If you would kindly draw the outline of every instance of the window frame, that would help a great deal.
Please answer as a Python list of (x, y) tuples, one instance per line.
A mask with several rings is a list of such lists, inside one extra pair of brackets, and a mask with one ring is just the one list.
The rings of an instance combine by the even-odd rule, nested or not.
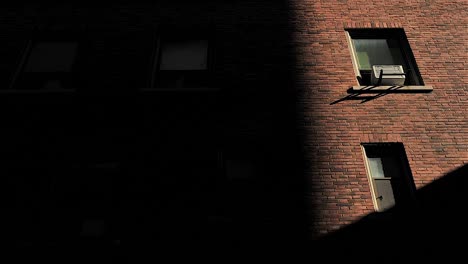
[[(83, 47), (84, 46), (84, 42), (83, 38), (84, 34), (81, 30), (64, 28), (56, 29), (49, 29), (42, 27), (35, 27), (32, 31), (31, 36), (25, 40), (24, 48), (22, 50), (19, 61), (16, 66), (8, 88), (2, 91), (15, 92), (47, 92), (75, 92), (79, 85), (78, 76), (79, 68), (81, 68)], [(75, 57), (69, 72), (64, 73), (56, 72), (56, 74), (69, 74), (70, 81), (73, 85), (67, 89), (66, 87), (58, 89), (22, 88), (20, 83), (22, 78), (30, 73), (25, 71), (33, 50), (35, 44), (41, 42), (72, 42), (77, 44)], [(47, 72), (43, 74), (55, 74)], [(32, 73), (39, 75), (42, 73)]]
[[(143, 90), (150, 91), (205, 91), (216, 90), (212, 86), (214, 58), (214, 36), (212, 28), (203, 27), (194, 27), (190, 28), (184, 27), (170, 26), (164, 25), (166, 26), (161, 26), (156, 29), (154, 35), (154, 47), (152, 55), (150, 75), (147, 88)], [(206, 70), (181, 70), (181, 72), (193, 72), (195, 75), (197, 71), (198, 73), (206, 75), (206, 81), (207, 85), (203, 87), (192, 87), (188, 86), (176, 87), (166, 87), (158, 85), (161, 74), (160, 66), (162, 55), (162, 46), (165, 40), (207, 40), (207, 66)], [(177, 70), (172, 71), (177, 73)]]
[[(405, 200), (405, 202), (410, 203), (414, 202), (416, 198), (415, 197), (416, 188), (404, 147), (402, 143), (396, 142), (387, 142), (385, 143), (361, 143), (361, 149), (364, 161), (365, 168), (368, 180), (371, 193), (374, 210), (378, 212), (382, 212), (388, 210), (387, 208), (380, 208), (377, 200), (378, 198), (378, 194), (375, 179), (380, 180), (390, 180), (394, 177), (386, 177), (385, 175), (382, 177), (373, 177), (370, 167), (369, 160), (366, 149), (367, 147), (371, 147), (386, 148), (398, 157), (398, 159), (401, 170), (400, 180), (404, 185), (407, 190), (408, 200)], [(395, 194), (392, 188), (392, 192), (394, 196), (395, 203), (391, 208), (401, 205), (396, 201)]]
[[(345, 31), (347, 41), (356, 78), (360, 86), (374, 86), (370, 83), (361, 83), (363, 78), (359, 66), (359, 64), (353, 39), (396, 39), (398, 42), (401, 54), (405, 64), (404, 67), (411, 72), (411, 83), (407, 84), (405, 83), (404, 87), (421, 86), (425, 86), (424, 82), (421, 75), (404, 30), (401, 28), (347, 28)], [(408, 79), (408, 74), (405, 78)]]

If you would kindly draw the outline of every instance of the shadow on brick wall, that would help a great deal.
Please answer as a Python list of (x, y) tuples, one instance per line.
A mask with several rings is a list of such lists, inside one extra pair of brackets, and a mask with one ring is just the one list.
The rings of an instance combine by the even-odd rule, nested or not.
[(13, 25), (9, 32), (13, 45), (21, 45), (28, 38), (23, 36), (36, 22), (53, 24), (65, 19), (72, 24), (86, 23), (86, 57), (81, 63), (80, 85), (74, 93), (3, 93), (1, 99), (1, 110), (10, 113), (3, 118), (1, 168), (5, 183), (2, 192), (5, 203), (6, 236), (20, 252), (34, 250), (34, 254), (17, 254), (18, 262), (44, 257), (51, 261), (73, 256), (75, 263), (98, 262), (142, 263), (145, 258), (169, 248), (182, 249), (205, 246), (211, 249), (220, 248), (284, 246), (303, 245), (309, 235), (307, 226), (312, 208), (305, 206), (304, 195), (306, 185), (303, 167), (302, 137), (296, 122), (302, 118), (297, 108), (294, 69), (295, 59), (292, 55), (287, 5), (281, 1), (269, 2), (270, 8), (265, 8), (265, 2), (235, 1), (226, 4), (200, 0), (200, 10), (209, 14), (211, 20), (178, 3), (151, 5), (160, 17), (154, 24), (163, 24), (166, 18), (171, 24), (195, 21), (198, 14), (200, 24), (213, 26), (217, 45), (215, 91), (185, 92), (138, 91), (146, 83), (140, 80), (147, 68), (154, 32), (138, 29), (140, 24), (150, 23), (151, 15), (139, 15), (141, 2), (116, 7), (68, 8), (66, 14), (51, 17), (32, 12), (58, 12), (62, 10), (35, 5), (23, 9), (13, 5), (8, 9)]
[(463, 259), (465, 254), (463, 245), (468, 233), (466, 210), (468, 187), (468, 166), (464, 165), (418, 190), (416, 194), (416, 204), (408, 206), (395, 207), (381, 213), (372, 213), (353, 224), (343, 228), (327, 236), (320, 240), (321, 246), (328, 247), (342, 253), (330, 258), (336, 261), (347, 261), (365, 263), (401, 263), (411, 261), (420, 263), (440, 261), (450, 263)]

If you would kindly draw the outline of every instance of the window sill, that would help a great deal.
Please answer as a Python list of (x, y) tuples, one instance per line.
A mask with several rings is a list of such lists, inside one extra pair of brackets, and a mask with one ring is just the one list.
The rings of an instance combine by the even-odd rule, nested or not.
[(75, 93), (76, 91), (76, 89), (60, 89), (40, 90), (36, 90), (30, 89), (32, 90), (24, 89), (7, 89), (3, 90), (0, 90), (0, 94), (55, 94), (59, 93), (62, 94), (71, 93)]
[(348, 91), (350, 93), (428, 93), (433, 91), (433, 87), (431, 86), (419, 86), (413, 85), (415, 86), (355, 86), (351, 87)]
[(221, 90), (218, 88), (141, 88), (143, 89), (139, 89), (139, 91), (144, 92), (156, 92), (154, 93), (161, 92), (216, 92)]

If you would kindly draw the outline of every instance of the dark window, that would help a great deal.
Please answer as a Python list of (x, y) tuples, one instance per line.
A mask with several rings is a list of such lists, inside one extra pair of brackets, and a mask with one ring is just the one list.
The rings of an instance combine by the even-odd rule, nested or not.
[(402, 144), (396, 143), (389, 143), (385, 144), (364, 144), (364, 150), (367, 167), (375, 204), (378, 211), (382, 211), (390, 208), (396, 205), (405, 203), (410, 201), (412, 198), (414, 186), (405, 153)]
[(10, 88), (22, 90), (55, 90), (72, 89), (78, 87), (78, 66), (80, 59), (80, 49), (82, 45), (83, 32), (79, 30), (42, 28), (32, 31), (32, 37), (27, 43), (13, 78)]
[(101, 219), (85, 219), (82, 223), (81, 229), (80, 236), (85, 237), (99, 238), (104, 236), (106, 227), (105, 221)]
[(36, 43), (32, 48), (24, 70), (26, 72), (48, 73), (55, 72), (71, 72), (77, 49), (77, 42), (61, 42), (41, 41)]
[[(388, 65), (401, 66), (405, 75), (384, 75), (383, 78), (398, 78), (402, 77), (401, 81), (406, 85), (424, 85), (422, 80), (405, 34), (402, 29), (357, 29), (348, 31), (350, 37), (353, 56), (353, 61), (358, 71), (357, 75), (360, 85), (370, 85), (374, 84), (371, 79), (371, 74), (373, 74), (373, 66), (379, 67), (382, 65)], [(377, 76), (379, 71), (377, 70)]]
[(235, 160), (233, 159), (229, 159), (225, 161), (225, 166), (226, 176), (228, 180), (251, 180), (255, 178), (256, 170), (255, 161), (251, 160), (243, 160), (239, 159)]
[(192, 40), (172, 41), (168, 41), (164, 41), (161, 46), (161, 55), (160, 62), (159, 66), (161, 71), (184, 71), (207, 70), (208, 40)]
[(187, 33), (187, 31), (176, 31), (174, 32), (162, 32), (158, 42), (155, 63), (155, 73), (154, 80), (151, 84), (152, 88), (160, 89), (173, 88), (205, 88), (209, 87), (209, 76), (212, 56), (211, 45), (212, 44), (207, 34), (194, 34), (194, 32)]

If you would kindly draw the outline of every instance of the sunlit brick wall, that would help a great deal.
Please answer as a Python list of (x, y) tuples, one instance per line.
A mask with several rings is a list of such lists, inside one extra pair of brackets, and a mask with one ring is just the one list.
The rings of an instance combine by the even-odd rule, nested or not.
[[(390, 1), (386, 2), (358, 1), (298, 1), (290, 3), (291, 21), (294, 25), (294, 40), (297, 57), (297, 77), (300, 83), (297, 88), (301, 91), (299, 108), (303, 109), (303, 121), (306, 140), (304, 146), (310, 162), (310, 181), (314, 183), (310, 201), (317, 206), (320, 212), (314, 222), (319, 233), (338, 228), (374, 211), (360, 143), (373, 142), (403, 142), (416, 186), (421, 187), (468, 162), (468, 152), (467, 101), (468, 95), (466, 63), (467, 57), (466, 1)], [(373, 100), (346, 100), (330, 104), (347, 96), (346, 89), (358, 85), (355, 77), (344, 29), (356, 28), (403, 28), (406, 34), (425, 85), (433, 86), (433, 92), (425, 94), (389, 94)]]

